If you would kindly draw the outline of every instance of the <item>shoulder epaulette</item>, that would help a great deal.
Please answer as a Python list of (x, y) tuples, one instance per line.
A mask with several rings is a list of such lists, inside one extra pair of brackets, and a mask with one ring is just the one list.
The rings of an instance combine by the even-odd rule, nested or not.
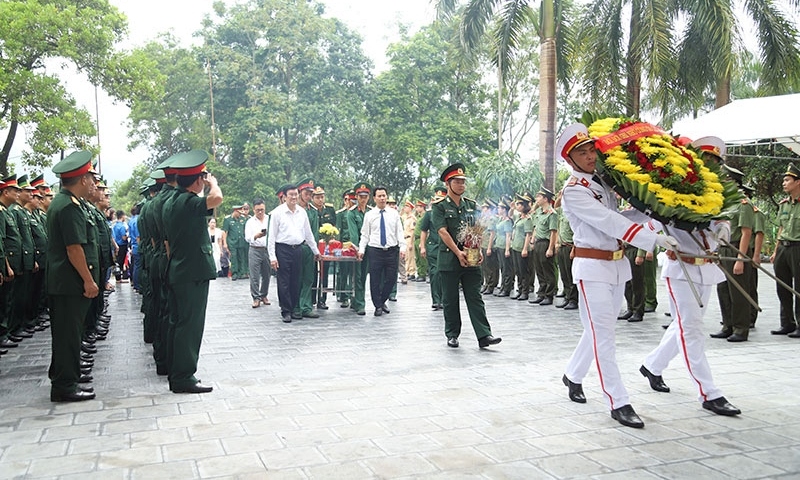
[(465, 201), (466, 200), (474, 203), (475, 203), (477, 202), (473, 199), (467, 197), (463, 197)]
[(351, 211), (357, 209), (357, 205), (354, 205), (347, 210)]
[(565, 186), (573, 186), (577, 184), (577, 178), (573, 176), (571, 176), (568, 180)]
[(80, 205), (80, 203), (78, 199), (76, 197), (72, 196), (71, 199), (74, 204), (79, 205)]
[(747, 198), (743, 198), (741, 201), (741, 204), (748, 204), (749, 202)]
[(345, 207), (341, 208), (342, 209), (336, 211), (336, 214), (338, 214), (345, 211), (350, 210), (346, 207)]
[(331, 203), (325, 203), (325, 206), (328, 207), (335, 208), (333, 204)]
[(760, 212), (760, 210), (758, 208), (755, 204), (751, 204), (752, 208), (753, 208), (754, 212)]
[(787, 197), (779, 201), (779, 204), (782, 204), (788, 202), (790, 199), (790, 197)]
[(447, 196), (443, 197), (439, 197), (433, 200), (431, 203), (436, 204), (446, 199), (449, 201), (449, 197)]

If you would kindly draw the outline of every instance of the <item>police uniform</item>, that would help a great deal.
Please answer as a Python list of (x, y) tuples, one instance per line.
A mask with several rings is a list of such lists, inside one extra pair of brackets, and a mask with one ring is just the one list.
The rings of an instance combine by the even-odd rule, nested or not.
[[(766, 229), (769, 221), (764, 212), (752, 204), (756, 214), (753, 232), (754, 236), (754, 248), (752, 258), (758, 261), (760, 266), (760, 261)], [(752, 299), (758, 304), (758, 281), (759, 275), (755, 269), (751, 277), (751, 281), (749, 287), (749, 292)], [(754, 328), (759, 312), (758, 308), (751, 304), (750, 328)], [(747, 192), (748, 197), (754, 193), (753, 189), (747, 185), (743, 185), (743, 189)]]
[[(800, 198), (793, 198), (789, 196), (781, 201), (779, 205), (778, 218), (779, 231), (774, 256), (774, 271), (777, 278), (796, 289), (800, 286)], [(777, 284), (777, 292), (780, 304), (780, 329), (771, 331), (772, 334), (792, 335), (794, 337), (800, 337), (800, 299), (795, 298), (794, 294)], [(800, 168), (790, 163), (784, 176), (792, 177), (795, 181), (800, 179)]]
[[(431, 217), (431, 209), (427, 209), (419, 223), (421, 232), (426, 232), (425, 247), (426, 258), (428, 265), (432, 303), (433, 310), (443, 310), (442, 297), (442, 282), (438, 264), (440, 237), (437, 229), (432, 228)], [(444, 198), (448, 191), (442, 187), (436, 187), (434, 195), (433, 202)]]
[[(207, 205), (207, 198), (202, 197), (182, 186), (178, 186), (175, 193), (164, 203), (163, 214), (166, 239), (169, 245), (169, 256), (167, 270), (167, 278), (171, 291), (171, 316), (167, 342), (169, 355), (169, 380), (170, 390), (176, 393), (203, 393), (211, 391), (211, 387), (201, 386), (195, 375), (204, 328), (209, 281), (216, 278), (216, 269), (209, 237), (207, 233), (207, 218), (214, 213)], [(194, 150), (172, 160), (170, 167), (176, 171), (177, 178), (203, 175), (208, 154), (204, 151)]]
[[(676, 228), (669, 230), (681, 246), (679, 256), (668, 250), (668, 258), (661, 274), (666, 284), (670, 303), (670, 312), (673, 319), (663, 336), (659, 345), (646, 356), (640, 371), (650, 382), (652, 389), (668, 393), (669, 389), (663, 381), (662, 373), (673, 358), (679, 355), (686, 365), (692, 385), (696, 385), (703, 408), (718, 414), (730, 416), (742, 413), (728, 402), (714, 383), (704, 347), (703, 317), (712, 291), (725, 277), (720, 268), (704, 259), (692, 255), (707, 255), (718, 247), (715, 239), (725, 221), (715, 221), (710, 229), (686, 231)], [(644, 228), (654, 232), (662, 230), (664, 226), (652, 219)], [(694, 295), (690, 281), (702, 304), (702, 308)], [(749, 309), (745, 309), (745, 314), (749, 315)]]
[[(579, 311), (583, 327), (583, 333), (569, 361), (562, 381), (568, 386), (571, 400), (581, 403), (585, 402), (581, 384), (592, 363), (596, 363), (603, 395), (610, 406), (612, 418), (627, 426), (641, 429), (644, 425), (632, 408), (616, 362), (614, 329), (623, 299), (625, 282), (631, 278), (630, 264), (623, 255), (620, 239), (639, 248), (650, 249), (656, 244), (657, 234), (629, 220), (618, 212), (616, 197), (612, 190), (592, 172), (577, 171), (573, 166), (572, 174), (562, 192), (562, 208), (573, 230), (574, 254), (572, 273), (579, 292), (580, 307)], [(569, 153), (578, 146), (591, 142), (586, 127), (580, 124), (568, 126), (559, 139), (557, 150), (563, 159), (572, 163)]]
[(555, 257), (555, 238), (558, 228), (558, 215), (552, 207), (554, 196), (553, 192), (543, 187), (537, 192), (537, 196), (543, 196), (547, 201), (547, 206), (542, 207), (537, 217), (533, 235), (534, 241), (533, 254), (534, 268), (539, 281), (539, 288), (537, 292), (537, 299), (530, 302), (542, 305), (552, 305), (557, 291)]
[[(557, 259), (559, 274), (562, 281), (564, 297), (564, 301), (556, 307), (567, 310), (573, 310), (578, 308), (578, 293), (572, 277), (572, 263), (573, 233), (567, 218), (559, 208), (558, 246), (557, 253)], [(560, 207), (560, 198), (557, 203)]]
[[(75, 187), (63, 186), (54, 198), (48, 210), (47, 224), (48, 246), (46, 272), (47, 293), (49, 297), (52, 341), (52, 353), (49, 375), (51, 382), (51, 401), (81, 401), (95, 398), (95, 393), (82, 390), (77, 383), (80, 379), (81, 341), (84, 329), (84, 322), (92, 300), (85, 295), (98, 296), (100, 277), (96, 232), (93, 218), (88, 215), (80, 200), (73, 192), (82, 189), (79, 184)], [(63, 180), (94, 174), (91, 161), (92, 153), (85, 151), (79, 151), (71, 154), (52, 168), (53, 172)], [(68, 256), (68, 247), (80, 246), (84, 259), (75, 261)]]
[[(350, 307), (359, 315), (365, 315), (365, 294), (366, 276), (369, 270), (369, 260), (366, 255), (361, 262), (356, 264), (353, 278), (354, 294)], [(350, 241), (357, 245), (360, 243), (361, 229), (363, 225), (365, 212), (372, 207), (366, 206), (364, 210), (360, 209), (358, 203), (349, 209), (347, 218), (347, 222)], [(357, 183), (353, 189), (357, 197), (366, 195), (368, 198), (373, 187), (364, 182)]]
[(503, 207), (506, 211), (506, 215), (500, 218), (496, 224), (495, 229), (494, 251), (497, 254), (500, 265), (501, 275), (499, 285), (499, 290), (495, 295), (501, 297), (509, 297), (514, 284), (514, 270), (511, 255), (510, 235), (513, 229), (513, 222), (507, 214), (511, 207), (506, 201), (501, 199), (499, 206)]
[(481, 267), (484, 281), (481, 293), (487, 295), (492, 294), (497, 286), (499, 281), (499, 261), (493, 245), (496, 225), (498, 220), (496, 213), (497, 206), (492, 199), (487, 199), (481, 206), (485, 213), (480, 220), (487, 227), (482, 237), (481, 248), (483, 250), (485, 257)]
[[(513, 220), (511, 244), (511, 256), (515, 274), (517, 281), (517, 293), (511, 298), (522, 301), (528, 300), (531, 274), (527, 258), (529, 254), (528, 248), (534, 227), (533, 220), (528, 213), (517, 213)], [(533, 202), (528, 192), (516, 195), (516, 204), (529, 205)]]
[(462, 266), (459, 255), (463, 253), (463, 245), (458, 244), (459, 233), (464, 227), (477, 223), (479, 215), (475, 201), (453, 193), (451, 183), (457, 179), (465, 179), (465, 168), (463, 164), (457, 163), (448, 167), (439, 178), (448, 185), (448, 195), (437, 200), (431, 207), (431, 218), (432, 228), (440, 233), (439, 250), (437, 264), (442, 280), (442, 300), (445, 326), (444, 330), (448, 346), (457, 348), (462, 325), (459, 301), (459, 285), (462, 289), (473, 329), (478, 339), (479, 347), (483, 348), (499, 343), (502, 339), (493, 336), (486, 314), (484, 303), (480, 291), (482, 280), (479, 266)]

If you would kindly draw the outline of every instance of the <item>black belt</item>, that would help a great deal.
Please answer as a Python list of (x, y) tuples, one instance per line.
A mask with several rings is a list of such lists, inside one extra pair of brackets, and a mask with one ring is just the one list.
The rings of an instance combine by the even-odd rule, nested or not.
[(543, 239), (537, 239), (536, 238), (535, 243), (542, 242), (549, 242), (549, 239), (545, 238), (541, 238)]
[(302, 242), (301, 244), (291, 245), (293, 244), (280, 243), (276, 243), (276, 245), (277, 245), (283, 246), (295, 249), (300, 247), (306, 243), (307, 242)]
[(262, 246), (250, 245), (250, 248), (260, 249), (264, 249), (267, 247)]
[(779, 240), (780, 245), (784, 247), (789, 247), (800, 246), (800, 241), (799, 241)]
[(368, 245), (369, 248), (386, 251), (394, 249), (399, 249), (399, 245), (391, 246), (383, 246), (385, 247), (378, 246), (374, 246)]

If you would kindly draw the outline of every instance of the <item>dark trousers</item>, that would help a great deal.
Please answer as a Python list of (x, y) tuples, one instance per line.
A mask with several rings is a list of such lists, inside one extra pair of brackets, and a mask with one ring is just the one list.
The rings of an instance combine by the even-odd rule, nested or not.
[(564, 301), (568, 303), (573, 302), (577, 304), (578, 298), (578, 293), (576, 285), (573, 283), (572, 270), (572, 260), (571, 255), (572, 245), (562, 245), (557, 252), (557, 260), (560, 278), (561, 278), (564, 292)]
[(426, 252), (430, 281), (431, 299), (432, 297), (432, 305), (442, 305), (442, 286), (441, 273), (438, 268), (438, 244), (435, 245), (429, 244), (426, 247)]
[(52, 344), (51, 349), (51, 363), (49, 369), (49, 377), (51, 381), (51, 391), (59, 393), (73, 393), (77, 391), (80, 374), (80, 363), (81, 341), (84, 329), (84, 323), (90, 304), (91, 300), (82, 296), (62, 295), (51, 295), (50, 300), (50, 316)]
[(486, 248), (483, 249), (484, 259), (481, 268), (483, 276), (483, 280), (485, 289), (492, 293), (497, 286), (499, 281), (499, 271), (500, 265), (498, 257), (498, 250), (493, 248), (487, 249), (492, 252), (489, 255)]
[(119, 268), (118, 273), (115, 274), (116, 281), (120, 281), (123, 278), (128, 278), (128, 272), (126, 272), (124, 268), (125, 262), (127, 256), (128, 248), (128, 243), (119, 245), (116, 260), (116, 262)]
[(440, 271), (442, 282), (442, 293), (445, 334), (447, 338), (458, 338), (461, 332), (462, 324), (459, 301), (459, 286), (461, 287), (473, 329), (478, 339), (491, 335), (491, 329), (486, 314), (484, 302), (480, 293), (481, 277), (480, 269), (476, 267), (459, 268), (454, 271)]
[(521, 252), (512, 249), (511, 253), (514, 270), (517, 280), (518, 295), (523, 295), (528, 294), (530, 275), (527, 257), (522, 257)]
[(505, 256), (505, 249), (496, 249), (500, 263), (501, 271), (500, 293), (510, 293), (514, 285), (514, 269), (513, 262), (510, 252), (508, 257)]
[(209, 284), (208, 280), (192, 282), (171, 284), (170, 287), (173, 294), (170, 299), (172, 315), (170, 323), (168, 336), (169, 366), (169, 383), (171, 388), (183, 388), (191, 386), (199, 382), (193, 375), (196, 371), (204, 329)]
[(296, 246), (292, 246), (287, 244), (276, 243), (275, 248), (275, 253), (278, 264), (277, 274), (278, 292), (278, 297), (282, 314), (292, 313), (299, 302), (300, 286), (300, 280), (302, 265), (302, 249), (300, 245)]
[(381, 307), (388, 299), (397, 281), (397, 274), (399, 255), (397, 246), (384, 249), (373, 247), (367, 247), (367, 254), (369, 258), (369, 266), (371, 297), (373, 304), (376, 309)]
[(635, 262), (637, 254), (637, 248), (630, 247), (625, 250), (625, 255), (629, 261), (632, 274), (631, 280), (626, 283), (625, 290), (625, 297), (627, 305), (627, 309), (638, 315), (644, 315), (645, 299), (644, 272), (644, 264), (637, 266)]
[[(797, 290), (800, 285), (800, 246), (784, 246), (782, 245), (778, 247), (774, 263), (774, 270), (775, 276), (790, 286)], [(797, 320), (800, 319), (800, 300), (796, 299), (792, 293), (780, 285), (777, 285), (777, 292), (780, 304), (780, 318), (781, 328), (797, 328)]]
[(552, 299), (557, 294), (557, 283), (555, 265), (555, 258), (552, 256), (547, 258), (546, 253), (549, 247), (549, 240), (537, 240), (534, 246), (533, 253), (534, 265), (537, 276), (539, 280), (539, 288), (537, 292), (537, 297), (544, 297)]
[[(748, 338), (751, 319), (751, 305), (733, 284), (728, 280), (717, 285), (717, 292), (722, 316), (723, 330)], [(734, 262), (729, 260), (721, 260), (720, 264), (746, 291), (750, 288), (753, 269), (751, 262), (744, 262), (744, 269), (742, 275), (733, 275)], [(728, 247), (719, 247), (720, 256), (731, 258), (737, 256), (739, 253)], [(781, 317), (783, 317), (782, 306), (781, 304)], [(776, 260), (776, 273), (778, 266)], [(749, 256), (753, 251), (748, 251)]]
[(10, 331), (15, 332), (26, 327), (28, 320), (25, 316), (29, 306), (32, 283), (32, 271), (18, 272), (14, 280), (15, 285), (13, 298), (11, 300), (14, 304), (13, 311), (13, 315), (10, 319)]

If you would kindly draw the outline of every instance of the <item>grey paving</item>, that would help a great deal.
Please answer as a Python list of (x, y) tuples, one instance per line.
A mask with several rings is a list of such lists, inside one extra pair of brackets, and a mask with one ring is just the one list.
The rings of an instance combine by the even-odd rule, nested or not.
[[(763, 312), (749, 342), (735, 345), (708, 338), (708, 353), (716, 381), (730, 400), (745, 412), (738, 418), (717, 417), (701, 409), (685, 367), (675, 359), (664, 375), (672, 393), (654, 393), (637, 371), (643, 358), (660, 340), (667, 302), (662, 283), (659, 310), (638, 324), (618, 323), (618, 360), (634, 406), (647, 424), (641, 431), (622, 427), (610, 419), (593, 370), (584, 382), (588, 404), (570, 403), (559, 378), (581, 331), (577, 313), (485, 296), (493, 332), (504, 341), (493, 349), (480, 351), (471, 329), (466, 323), (458, 350), (445, 347), (441, 314), (430, 311), (427, 284), (399, 285), (400, 302), (390, 303), (391, 315), (359, 317), (333, 303), (320, 319), (281, 324), (273, 284), (272, 305), (252, 310), (246, 281), (213, 281), (198, 376), (216, 389), (205, 395), (179, 395), (168, 392), (166, 378), (156, 376), (149, 346), (142, 343), (139, 298), (125, 283), (111, 296), (112, 330), (107, 340), (100, 343), (94, 375), (97, 400), (75, 404), (52, 404), (48, 396), (49, 331), (37, 334), (0, 360), (0, 478), (120, 479), (205, 478), (373, 479), (378, 478), (624, 478), (661, 479), (684, 478), (800, 478), (800, 377), (797, 373), (800, 340), (769, 335), (769, 329), (778, 327), (774, 284), (761, 277)], [(715, 298), (706, 317), (706, 330), (716, 332), (719, 315)]]

